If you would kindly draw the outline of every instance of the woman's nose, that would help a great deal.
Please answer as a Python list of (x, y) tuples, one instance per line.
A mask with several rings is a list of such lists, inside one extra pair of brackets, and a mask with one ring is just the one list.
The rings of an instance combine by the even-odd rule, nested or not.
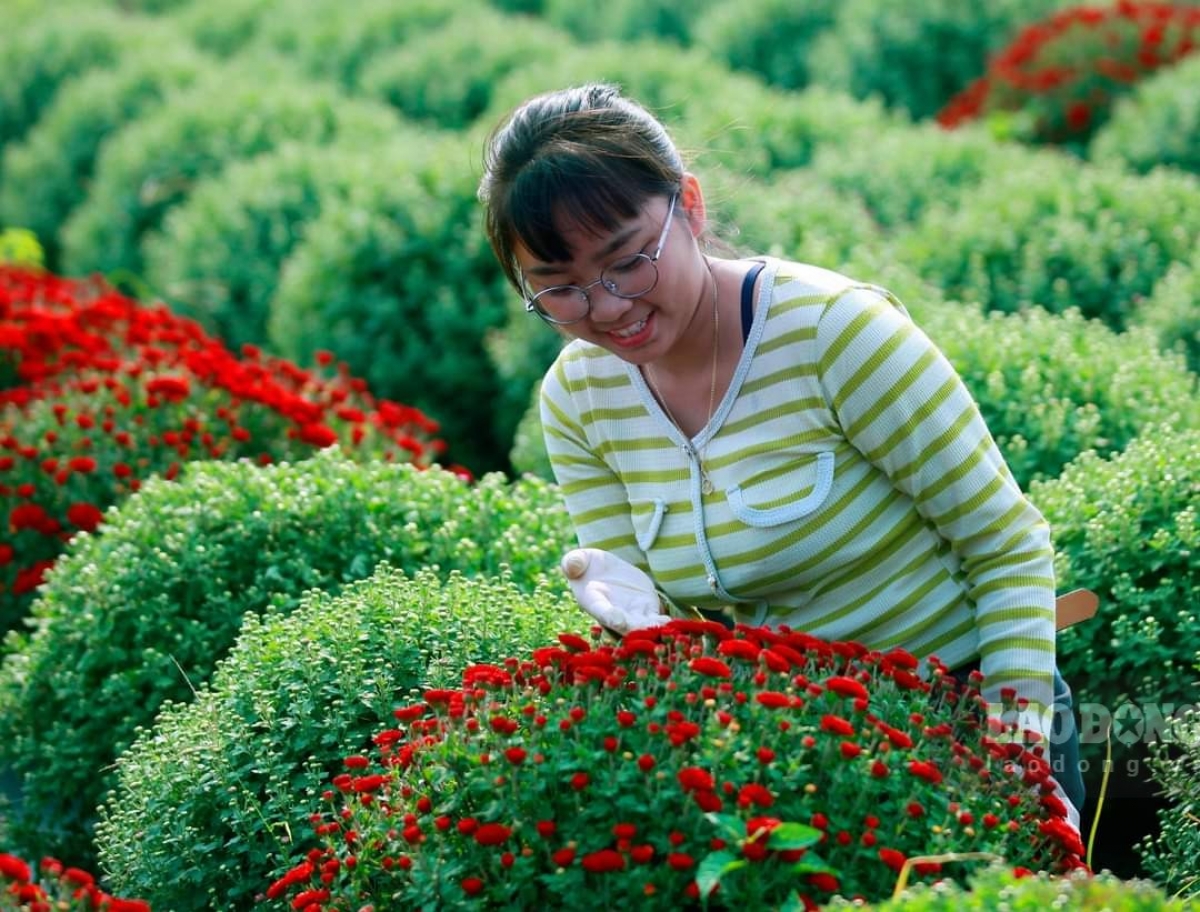
[(632, 306), (632, 299), (623, 297), (615, 294), (600, 281), (588, 291), (591, 303), (591, 315), (593, 322), (601, 324), (610, 324), (619, 320)]

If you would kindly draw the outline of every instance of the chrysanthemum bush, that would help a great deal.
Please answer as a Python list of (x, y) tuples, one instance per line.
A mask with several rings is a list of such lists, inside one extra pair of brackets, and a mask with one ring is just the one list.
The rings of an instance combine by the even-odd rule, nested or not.
[(981, 723), (978, 689), (961, 689), (935, 659), (928, 679), (918, 676), (918, 661), (898, 648), (882, 654), (852, 643), (827, 643), (796, 632), (677, 621), (609, 646), (568, 633), (526, 658), (466, 668), (460, 689), (433, 689), (395, 711), (398, 726), (375, 735), (373, 752), (348, 756), (311, 823), (322, 844), (268, 887), (267, 897), (309, 911), (553, 906), (576, 909), (721, 907), (810, 909), (836, 894), (876, 899), (889, 894), (910, 859), (917, 879), (961, 876), (971, 865), (934, 856), (973, 853), (1002, 858), (1007, 866), (1063, 872), (1082, 867), (1080, 839), (1065, 821), (1039, 747), (1027, 748), (1003, 726), (990, 734)]
[(0, 757), (20, 780), (22, 801), (11, 813), (9, 843), (32, 857), (51, 851), (73, 863), (88, 862), (90, 828), (97, 806), (115, 779), (113, 762), (166, 702), (188, 700), (232, 647), (248, 617), (290, 615), (312, 589), (333, 593), (371, 574), (381, 561), (409, 571), (424, 567), (444, 576), (456, 571), (471, 577), (507, 575), (515, 585), (529, 591), (545, 578), (567, 592), (556, 562), (573, 537), (558, 490), (532, 478), (512, 483), (497, 473), (473, 483), (437, 467), (354, 461), (331, 448), (305, 460), (265, 467), (219, 461), (189, 464), (176, 482), (154, 479), (110, 513), (99, 534), (78, 537), (62, 555), (32, 607), (30, 630), (9, 632), (0, 664)]
[(1200, 174), (1200, 107), (1195, 100), (1195, 86), (1200, 83), (1200, 55), (1193, 55), (1141, 82), (1131, 94), (1115, 103), (1111, 119), (1095, 134), (1088, 150), (1089, 159), (1100, 162), (1116, 161), (1143, 173), (1165, 165)]
[(914, 222), (933, 204), (955, 205), (960, 197), (969, 193), (988, 175), (1006, 171), (1037, 170), (1046, 162), (1053, 165), (1061, 152), (1050, 149), (1035, 149), (1022, 144), (1001, 142), (981, 128), (964, 128), (950, 133), (927, 121), (908, 126), (896, 126), (881, 132), (870, 143), (828, 144), (819, 149), (811, 164), (810, 178), (830, 185), (836, 192), (860, 199), (881, 230), (891, 231)]
[(213, 61), (200, 54), (180, 35), (174, 41), (125, 50), (112, 68), (88, 72), (87, 77), (69, 80), (41, 110), (37, 121), (19, 142), (6, 144), (0, 164), (0, 223), (21, 225), (34, 231), (47, 247), (48, 261), (57, 262), (57, 230), (69, 214), (85, 197), (103, 141), (133, 121), (162, 105), (169, 93), (191, 84), (212, 68)]
[(1168, 897), (1164, 891), (1149, 880), (1122, 880), (1107, 871), (1092, 875), (1082, 870), (1063, 877), (1007, 870), (996, 864), (973, 874), (965, 887), (950, 881), (917, 885), (877, 905), (864, 906), (842, 898), (836, 899), (825, 908), (830, 912), (848, 912), (852, 909), (862, 912), (1040, 912), (1111, 912), (1118, 909), (1122, 912), (1185, 912), (1191, 908), (1184, 899)]
[(263, 463), (298, 458), (335, 443), (364, 458), (428, 463), (440, 445), (432, 436), (438, 426), (417, 409), (373, 398), (364, 384), (325, 356), (324, 366), (310, 371), (247, 347), (237, 356), (190, 321), (177, 317), (161, 306), (145, 306), (97, 281), (73, 281), (40, 272), (0, 267), (0, 515), (7, 521), (0, 535), (0, 632), (16, 626), (65, 542), (78, 531), (94, 531), (102, 522), (105, 508), (135, 491), (153, 474), (174, 478), (187, 460), (251, 458)]
[(983, 304), (986, 309), (1012, 312), (1039, 306), (1057, 313), (1073, 307), (1119, 331), (1129, 325), (1138, 305), (1174, 262), (1185, 262), (1193, 255), (1200, 230), (1200, 181), (1194, 175), (1163, 169), (1147, 175), (1135, 175), (1120, 169), (1073, 162), (1068, 155), (1043, 156), (1037, 169), (1006, 168), (988, 173), (974, 190), (928, 206), (921, 218), (898, 236), (896, 254), (951, 298)]
[(166, 214), (186, 200), (198, 180), (218, 172), (231, 163), (267, 152), (290, 142), (328, 143), (344, 137), (381, 138), (401, 127), (400, 119), (385, 105), (350, 96), (329, 83), (302, 79), (293, 61), (260, 53), (209, 67), (193, 83), (172, 93), (170, 103), (151, 108), (106, 138), (98, 153), (85, 196), (59, 228), (61, 267), (70, 274), (102, 273), (138, 276), (145, 266), (141, 246), (146, 236), (159, 229)]
[(702, 150), (701, 164), (717, 163), (742, 174), (765, 177), (778, 169), (806, 166), (819, 146), (872, 141), (883, 131), (908, 119), (886, 111), (877, 99), (859, 101), (840, 91), (814, 86), (802, 93), (790, 93), (765, 86), (758, 79), (717, 66), (710, 55), (697, 50), (679, 50), (664, 43), (645, 39), (634, 42), (609, 41), (575, 47), (553, 48), (506, 76), (494, 89), (491, 109), (480, 119), (492, 123), (531, 95), (586, 81), (608, 80), (619, 84), (625, 94), (638, 100), (662, 119), (683, 151)]
[[(1200, 652), (1200, 631), (1196, 610), (1200, 602), (1200, 511), (1200, 430), (1149, 426), (1121, 452), (1106, 459), (1088, 451), (1066, 466), (1058, 477), (1030, 485), (1030, 497), (1049, 521), (1056, 553), (1056, 576), (1061, 590), (1088, 587), (1098, 594), (1101, 608), (1095, 619), (1060, 632), (1058, 644), (1058, 666), (1074, 691), (1084, 755), (1092, 754), (1083, 778), (1090, 794), (1099, 794), (1104, 768), (1102, 753), (1105, 728), (1111, 724), (1111, 746), (1115, 761), (1109, 774), (1108, 791), (1111, 796), (1152, 795), (1159, 789), (1143, 787), (1149, 746), (1164, 736), (1159, 724), (1174, 717), (1179, 708), (1196, 705), (1195, 664)], [(1189, 400), (1193, 411), (1200, 409), (1200, 396)]]
[(69, 81), (89, 72), (110, 67), (127, 51), (149, 46), (165, 47), (171, 44), (171, 29), (148, 17), (126, 13), (98, 4), (78, 4), (66, 14), (59, 7), (51, 15), (43, 5), (37, 5), (35, 14), (27, 16), (5, 4), (6, 22), (13, 26), (0, 34), (0, 64), (5, 75), (0, 92), (0, 147), (21, 138), (52, 102), (58, 90)]
[(980, 313), (978, 308), (964, 305), (925, 306), (921, 325), (942, 349), (973, 394), (1016, 479), (1024, 486), (1036, 479), (1056, 478), (1071, 460), (1089, 449), (1104, 457), (1121, 451), (1144, 429), (1170, 424), (1180, 429), (1200, 427), (1200, 388), (1181, 357), (1159, 351), (1153, 333), (1138, 328), (1120, 334), (1072, 309), (1062, 314), (1050, 314), (1038, 307), (1021, 314)]
[[(1184, 706), (1195, 703), (1194, 666), (1200, 651), (1200, 632), (1195, 611), (1200, 603), (1200, 510), (1200, 429), (1149, 426), (1121, 452), (1106, 458), (1087, 451), (1067, 466), (1057, 478), (1032, 484), (1030, 497), (1050, 522), (1056, 554), (1056, 577), (1064, 590), (1082, 586), (1095, 590), (1103, 606), (1095, 620), (1063, 630), (1059, 639), (1059, 667), (1076, 692), (1077, 706), (1091, 701), (1114, 711), (1126, 701)], [(1114, 749), (1125, 740), (1114, 730)], [(1200, 400), (1193, 396), (1192, 411), (1200, 409)]]
[(70, 867), (53, 858), (43, 858), (36, 870), (23, 860), (13, 855), (0, 853), (0, 912), (150, 912), (150, 905), (141, 900), (116, 898), (98, 888), (94, 875), (78, 867)]
[(1200, 376), (1200, 309), (1195, 305), (1200, 298), (1200, 246), (1187, 262), (1175, 263), (1155, 286), (1148, 298), (1139, 305), (1135, 320), (1154, 333), (1162, 350), (1181, 352), (1192, 372)]
[(1019, 28), (1062, 0), (1000, 0), (983, 4), (962, 3), (955, 0), (920, 0), (906, 4), (903, 15), (895, 15), (895, 7), (886, 0), (848, 0), (837, 5), (832, 27), (819, 35), (807, 53), (809, 71), (814, 82), (845, 90), (860, 98), (878, 96), (890, 107), (902, 108), (918, 121), (930, 117), (966, 83), (984, 72), (988, 58), (1009, 41)]
[[(1200, 900), (1200, 804), (1196, 797), (1196, 784), (1200, 779), (1200, 710), (1194, 709), (1177, 720), (1173, 746), (1157, 745), (1152, 749), (1152, 777), (1162, 788), (1168, 799), (1168, 805), (1159, 812), (1159, 828), (1137, 846), (1145, 868), (1155, 881), (1174, 893)], [(1200, 675), (1200, 664), (1194, 671)]]
[(311, 592), (300, 610), (286, 616), (250, 617), (229, 656), (193, 702), (171, 704), (116, 762), (117, 786), (106, 800), (96, 838), (101, 866), (115, 889), (148, 899), (157, 909), (178, 912), (253, 912), (272, 879), (305, 858), (309, 815), (332, 776), (342, 770), (341, 757), (370, 748), (372, 735), (388, 725), (397, 703), (417, 698), (424, 688), (454, 686), (469, 663), (495, 661), (533, 649), (564, 628), (586, 633), (585, 616), (563, 592), (561, 582), (524, 589), (505, 574), (475, 580), (453, 573), (444, 579), (428, 568), (409, 576), (382, 564), (374, 575), (337, 594)]
[(991, 60), (986, 73), (951, 99), (936, 117), (947, 128), (998, 112), (1018, 112), (1017, 133), (1031, 140), (1084, 146), (1107, 117), (1116, 98), (1126, 94), (1142, 78), (1189, 55), (1200, 41), (1200, 8), (1192, 4), (1121, 0), (1109, 6), (1083, 5), (1064, 10), (1029, 26)]

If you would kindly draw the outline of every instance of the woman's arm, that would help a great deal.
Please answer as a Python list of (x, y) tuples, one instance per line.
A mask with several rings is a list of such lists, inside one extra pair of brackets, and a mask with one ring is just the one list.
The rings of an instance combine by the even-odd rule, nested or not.
[(832, 298), (818, 324), (819, 373), (826, 396), (847, 439), (913, 501), (918, 512), (951, 547), (967, 580), (969, 597), (974, 604), (985, 696), (998, 716), (1001, 688), (1012, 687), (1030, 703), (1021, 723), (1049, 737), (1055, 645), (1053, 556), (1047, 522), (1019, 489), (985, 425), (974, 400), (951, 365), (893, 297), (879, 289), (854, 288)]

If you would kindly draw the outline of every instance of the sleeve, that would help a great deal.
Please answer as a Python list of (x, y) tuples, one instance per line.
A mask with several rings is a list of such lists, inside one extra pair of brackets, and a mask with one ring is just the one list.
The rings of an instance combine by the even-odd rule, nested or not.
[(578, 400), (586, 396), (586, 382), (568, 379), (565, 357), (560, 356), (543, 379), (540, 396), (540, 413), (545, 444), (553, 473), (563, 495), (580, 547), (591, 547), (612, 552), (648, 572), (646, 557), (637, 545), (625, 486), (613, 469), (588, 441)]
[(826, 306), (817, 328), (818, 372), (827, 399), (848, 441), (913, 501), (918, 512), (948, 542), (966, 576), (969, 597), (975, 606), (983, 685), (991, 721), (1001, 719), (1003, 690), (1011, 688), (1028, 704), (1016, 722), (1049, 740), (1055, 649), (1053, 554), (1048, 524), (1016, 484), (973, 399), (954, 369), (893, 296), (879, 289), (859, 287), (835, 296)]
[[(586, 394), (586, 381), (569, 379), (565, 358), (560, 356), (543, 379), (539, 403), (544, 440), (554, 476), (563, 494), (579, 546), (595, 548), (610, 552), (651, 574), (646, 556), (637, 544), (626, 488), (614, 470), (590, 444), (585, 433), (586, 413), (576, 405)], [(664, 611), (674, 617), (696, 618), (696, 609), (676, 604), (660, 587), (656, 587)]]

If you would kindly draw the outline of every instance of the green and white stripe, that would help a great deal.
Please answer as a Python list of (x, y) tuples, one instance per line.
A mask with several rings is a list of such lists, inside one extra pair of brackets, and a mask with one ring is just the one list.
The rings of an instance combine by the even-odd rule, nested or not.
[[(636, 367), (595, 346), (576, 340), (563, 351), (543, 383), (542, 416), (548, 451), (582, 546), (608, 549), (647, 570), (661, 589), (678, 603), (731, 611), (738, 621), (779, 625), (882, 649), (900, 646), (919, 656), (935, 655), (952, 668), (981, 656), (988, 699), (996, 701), (1000, 686), (1013, 686), (1035, 706), (1049, 706), (1055, 644), (1052, 554), (1046, 522), (1015, 484), (970, 395), (950, 365), (890, 293), (815, 267), (769, 259), (761, 281), (753, 328), (730, 387), (708, 426), (688, 442), (661, 410)], [(717, 491), (703, 495), (696, 457), (700, 451)]]

